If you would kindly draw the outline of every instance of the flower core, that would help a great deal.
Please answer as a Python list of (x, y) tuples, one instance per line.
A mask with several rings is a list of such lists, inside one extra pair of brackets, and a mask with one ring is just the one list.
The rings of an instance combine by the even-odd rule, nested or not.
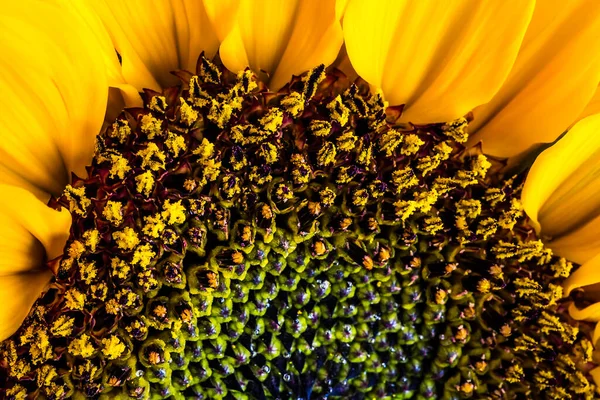
[(128, 109), (98, 137), (96, 154), (87, 178), (77, 178), (52, 205), (68, 207), (74, 219), (64, 256), (52, 264), (57, 274), (49, 290), (36, 304), (20, 330), (2, 345), (0, 379), (7, 398), (78, 398), (200, 399), (329, 398), (510, 399), (521, 398), (592, 399), (595, 388), (586, 373), (593, 367), (589, 327), (566, 320), (561, 284), (573, 266), (544, 247), (528, 224), (519, 201), (522, 176), (502, 181), (488, 173), (492, 164), (484, 155), (465, 150), (467, 119), (423, 127), (395, 123), (395, 110), (360, 82), (350, 83), (341, 73), (320, 67), (294, 79), (278, 93), (272, 93), (248, 70), (234, 74), (202, 57), (195, 73), (177, 72), (183, 83), (160, 93), (146, 91), (144, 109)]

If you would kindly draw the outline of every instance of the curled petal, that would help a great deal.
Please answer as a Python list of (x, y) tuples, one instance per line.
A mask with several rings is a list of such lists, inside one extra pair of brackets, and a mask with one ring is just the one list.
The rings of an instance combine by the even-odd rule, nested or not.
[(580, 121), (562, 138), (554, 145), (545, 151), (537, 158), (528, 175), (523, 191), (522, 199), (524, 208), (537, 230), (548, 239), (548, 244), (556, 253), (579, 263), (585, 263), (592, 256), (600, 252), (600, 161), (600, 114), (596, 114)]

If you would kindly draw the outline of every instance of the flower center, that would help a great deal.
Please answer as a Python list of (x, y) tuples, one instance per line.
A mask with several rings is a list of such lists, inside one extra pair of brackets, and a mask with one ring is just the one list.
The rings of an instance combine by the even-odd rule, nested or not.
[(572, 266), (545, 249), (526, 222), (519, 200), (522, 176), (503, 181), (487, 173), (492, 165), (484, 155), (465, 149), (467, 119), (418, 127), (395, 123), (395, 111), (362, 85), (350, 84), (341, 73), (318, 67), (273, 94), (247, 70), (235, 75), (201, 57), (196, 74), (178, 72), (183, 84), (160, 93), (146, 91), (144, 109), (128, 109), (98, 139), (97, 151), (87, 179), (77, 179), (53, 205), (68, 207), (73, 215), (71, 234), (51, 289), (39, 301), (18, 333), (2, 345), (9, 398), (38, 392), (49, 398), (115, 396), (139, 398), (352, 398), (398, 396), (427, 399), (476, 397), (557, 396), (563, 393), (594, 395), (583, 366), (591, 361), (591, 341), (561, 314), (562, 282)]

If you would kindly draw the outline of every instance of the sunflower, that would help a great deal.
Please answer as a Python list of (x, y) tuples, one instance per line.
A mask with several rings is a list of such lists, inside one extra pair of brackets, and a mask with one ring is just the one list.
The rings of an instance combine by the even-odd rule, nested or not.
[(598, 395), (600, 294), (600, 113), (600, 4), (596, 1), (462, 1), (445, 4), (434, 1), (188, 1), (184, 0), (79, 2), (24, 0), (3, 5), (2, 14), (0, 198), (0, 396), (10, 399), (42, 398), (233, 399), (295, 398), (484, 399), (591, 399)]

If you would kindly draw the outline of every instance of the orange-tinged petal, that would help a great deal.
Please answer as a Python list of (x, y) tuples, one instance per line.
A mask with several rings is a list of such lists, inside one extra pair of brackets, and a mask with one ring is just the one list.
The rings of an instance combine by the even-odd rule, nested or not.
[[(273, 89), (277, 89), (284, 85), (294, 75), (300, 74), (320, 64), (329, 65), (335, 60), (343, 41), (343, 37), (338, 15), (340, 11), (335, 0), (291, 0), (283, 2), (268, 0), (241, 0), (235, 23), (220, 47), (220, 55), (224, 64), (229, 70), (236, 71), (249, 67), (256, 72), (265, 72), (269, 77), (269, 86)], [(221, 24), (220, 20), (213, 20), (214, 25)], [(223, 18), (230, 18), (225, 14)]]
[(552, 142), (571, 125), (582, 112), (592, 97), (600, 81), (600, 2), (593, 0), (576, 0), (572, 1), (544, 0), (537, 3), (533, 18), (514, 66), (506, 82), (490, 102), (474, 110), (475, 119), (470, 126), (471, 132), (475, 132), (471, 139), (471, 144), (483, 140), (483, 148), (486, 153), (496, 156), (507, 157), (519, 156), (537, 144)]
[(592, 256), (600, 252), (600, 114), (595, 114), (580, 121), (570, 129), (568, 133), (555, 144), (540, 155), (531, 168), (524, 187), (522, 197), (524, 209), (541, 235), (547, 239), (547, 244), (558, 254), (579, 263), (584, 263)]
[(502, 85), (512, 66), (533, 11), (533, 1), (507, 0), (482, 1), (468, 0), (441, 2), (436, 0), (420, 1), (389, 0), (385, 1), (350, 0), (343, 18), (344, 37), (348, 54), (354, 67), (360, 76), (376, 88), (381, 88), (391, 105), (406, 104), (402, 119), (416, 123), (428, 123), (448, 121), (462, 116), (481, 104), (488, 102)]
[(99, 0), (88, 3), (94, 9), (108, 31), (114, 45), (122, 58), (122, 72), (126, 82), (141, 90), (146, 87), (156, 90), (175, 84), (179, 80), (169, 72), (180, 69), (194, 71), (198, 57), (203, 50), (208, 57), (213, 57), (217, 50), (219, 42), (207, 15), (203, 2), (194, 0), (160, 0), (149, 2), (145, 0)]
[(2, 133), (0, 144), (0, 183), (16, 184), (33, 190), (39, 198), (46, 200), (49, 194), (60, 194), (70, 178), (70, 170), (80, 174), (85, 173), (84, 167), (91, 161), (95, 140), (104, 116), (108, 91), (104, 51), (107, 49), (98, 42), (96, 35), (81, 16), (54, 2), (26, 0), (4, 4), (0, 21), (3, 30), (0, 40), (2, 56), (0, 63), (0, 110), (0, 129)]
[(71, 220), (70, 214), (65, 210), (58, 212), (48, 207), (31, 193), (22, 188), (0, 184), (0, 254), (0, 321), (0, 340), (4, 339), (14, 332), (22, 322), (34, 302), (39, 296), (52, 276), (51, 271), (43, 263), (62, 254), (65, 243), (68, 237)]

